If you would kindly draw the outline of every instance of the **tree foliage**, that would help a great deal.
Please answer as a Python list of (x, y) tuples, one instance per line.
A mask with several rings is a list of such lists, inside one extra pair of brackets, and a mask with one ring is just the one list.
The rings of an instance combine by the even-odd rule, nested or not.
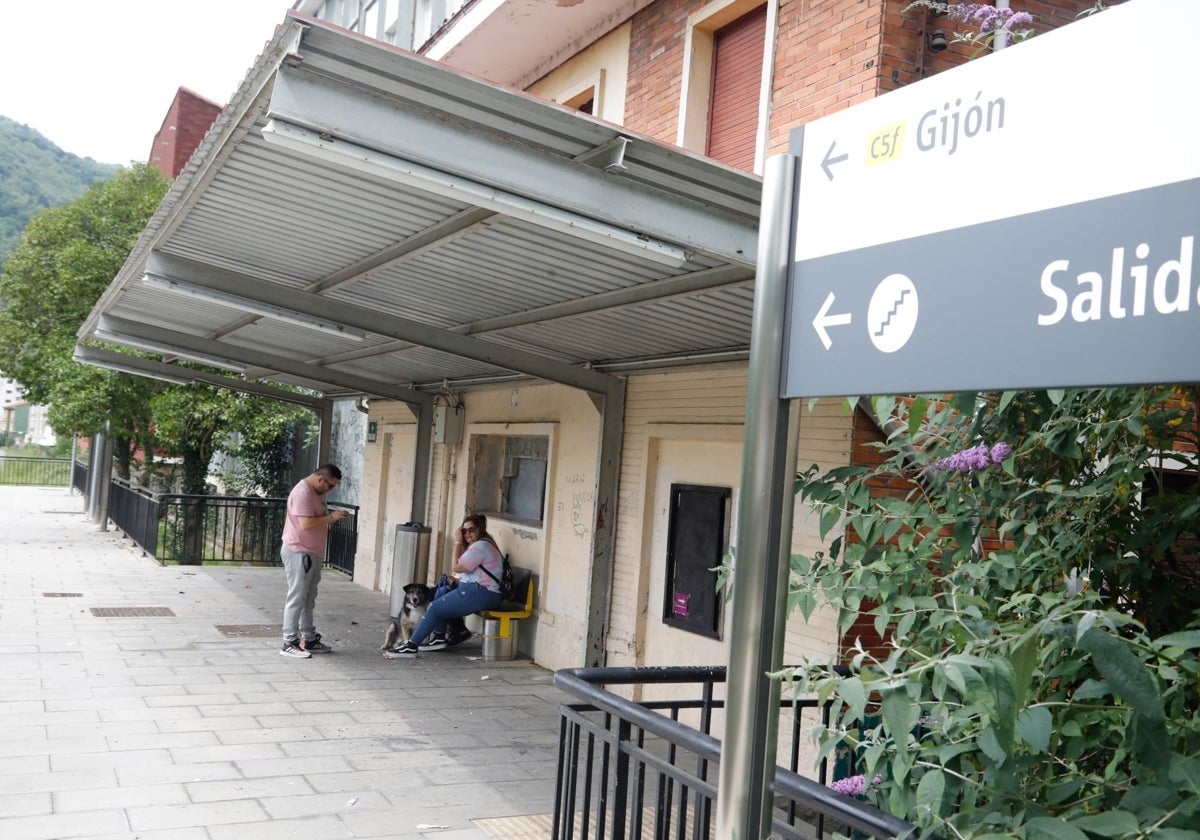
[(234, 471), (224, 477), (227, 483), (238, 492), (245, 494), (260, 493), (269, 497), (286, 497), (294, 483), (291, 473), (293, 463), (303, 446), (313, 438), (319, 430), (317, 416), (309, 409), (299, 406), (275, 405), (273, 410), (265, 410), (261, 398), (249, 397), (245, 402), (236, 442), (226, 450), (236, 458)]
[(0, 264), (17, 245), (22, 231), (33, 216), (45, 208), (62, 205), (79, 197), (91, 185), (100, 180), (112, 177), (118, 169), (116, 165), (100, 164), (89, 158), (80, 158), (64, 151), (33, 129), (0, 115)]
[[(271, 431), (284, 437), (309, 422), (306, 410), (205, 385), (171, 386), (155, 380), (80, 364), (72, 361), (77, 331), (105, 289), (119, 271), (169, 186), (166, 178), (150, 166), (137, 165), (91, 187), (83, 197), (67, 205), (45, 210), (31, 221), (0, 276), (0, 369), (21, 382), (30, 401), (49, 405), (49, 421), (60, 435), (107, 433), (114, 439), (118, 473), (128, 477), (135, 452), (158, 452), (183, 459), (183, 492), (204, 494), (212, 454), (236, 431), (266, 447), (260, 438)], [(277, 462), (247, 468), (265, 482), (266, 476), (281, 469)]]
[(265, 398), (201, 385), (165, 389), (153, 398), (152, 406), (158, 438), (166, 453), (183, 458), (182, 493), (205, 494), (210, 461), (217, 450), (224, 449), (240, 459), (234, 474), (223, 476), (236, 492), (274, 496), (285, 495), (290, 487), (287, 479), (296, 440), (310, 432), (316, 424), (316, 416), (310, 409)]
[[(823, 602), (838, 610), (840, 631), (847, 634), (864, 609), (891, 641), (886, 651), (852, 650), (850, 676), (834, 676), (818, 658), (784, 677), (834, 703), (836, 724), (816, 732), (823, 754), (850, 747), (869, 778), (878, 772), (884, 780), (866, 794), (884, 809), (950, 837), (1088, 838), (1092, 837), (1200, 840), (1200, 590), (1196, 392), (1183, 389), (1101, 389), (965, 395), (952, 403), (930, 399), (876, 401), (877, 414), (896, 422), (878, 467), (840, 467), (819, 475), (815, 467), (797, 480), (800, 494), (819, 511), (824, 534), (839, 533), (827, 553), (793, 557), (791, 600), (807, 617)], [(975, 457), (1002, 442), (1013, 448), (999, 459)]]
[(83, 196), (70, 204), (45, 210), (30, 222), (0, 275), (0, 370), (22, 383), (29, 401), (49, 405), (49, 422), (61, 434), (93, 434), (107, 428), (115, 440), (120, 473), (126, 474), (133, 451), (149, 442), (149, 398), (163, 387), (151, 380), (80, 365), (72, 361), (76, 331), (124, 261), (168, 187), (167, 180), (156, 170), (143, 164), (119, 171), (114, 178), (94, 184)]

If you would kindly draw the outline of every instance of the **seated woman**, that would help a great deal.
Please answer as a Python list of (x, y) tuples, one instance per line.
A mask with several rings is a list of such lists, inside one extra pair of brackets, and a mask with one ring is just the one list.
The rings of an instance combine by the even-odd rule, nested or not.
[(473, 514), (465, 518), (458, 531), (458, 539), (455, 543), (453, 573), (459, 584), (433, 599), (409, 640), (384, 651), (383, 656), (390, 659), (415, 657), (419, 651), (432, 651), (445, 649), (449, 643), (446, 637), (447, 629), (451, 621), (479, 611), (497, 609), (502, 603), (499, 581), (503, 570), (503, 557), (494, 540), (486, 531), (486, 516)]

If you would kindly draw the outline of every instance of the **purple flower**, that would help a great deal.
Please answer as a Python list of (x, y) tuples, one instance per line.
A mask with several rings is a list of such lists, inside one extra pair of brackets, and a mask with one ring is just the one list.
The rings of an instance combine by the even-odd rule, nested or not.
[[(865, 774), (860, 774), (835, 781), (828, 786), (833, 790), (838, 793), (850, 796), (860, 796), (864, 794), (866, 787), (866, 779)], [(877, 786), (882, 783), (882, 776), (877, 774), (874, 777), (872, 785)]]
[(928, 466), (928, 470), (936, 472), (941, 471), (970, 473), (979, 471), (991, 466), (999, 464), (1012, 453), (1013, 449), (1008, 443), (1000, 442), (989, 448), (988, 444), (980, 444), (937, 460)]
[(1014, 27), (1032, 25), (1033, 19), (1028, 12), (1015, 12), (1009, 8), (1000, 8), (988, 3), (946, 3), (945, 10), (951, 21), (976, 25), (982, 34), (988, 34), (1003, 30), (1015, 31)]
[(992, 447), (991, 452), (991, 460), (993, 464), (1000, 464), (1013, 452), (1013, 447), (1009, 444), (1005, 442), (999, 442)]

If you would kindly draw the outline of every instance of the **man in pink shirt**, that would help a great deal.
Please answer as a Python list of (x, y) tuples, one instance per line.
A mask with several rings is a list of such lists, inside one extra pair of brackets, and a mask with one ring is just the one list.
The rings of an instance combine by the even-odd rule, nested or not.
[(288, 497), (286, 519), (282, 535), (281, 556), (287, 579), (287, 593), (284, 606), (282, 656), (308, 659), (314, 653), (328, 653), (333, 649), (322, 641), (315, 628), (314, 611), (325, 551), (329, 526), (350, 514), (344, 510), (327, 511), (323, 496), (338, 485), (342, 473), (334, 464), (324, 464), (295, 485)]

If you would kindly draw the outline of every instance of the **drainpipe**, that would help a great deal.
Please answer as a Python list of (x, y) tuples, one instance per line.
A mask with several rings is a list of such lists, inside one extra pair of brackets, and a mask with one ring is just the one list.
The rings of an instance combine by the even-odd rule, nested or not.
[[(1008, 31), (1003, 30), (997, 34), (993, 42), (993, 50), (999, 51), (1008, 45)], [(998, 9), (1010, 9), (1009, 0), (995, 0), (995, 7)]]
[(451, 467), (456, 465), (459, 448), (459, 444), (445, 444), (445, 451), (443, 456), (437, 529), (437, 542), (434, 555), (439, 558), (438, 571), (449, 571), (449, 566), (442, 567), (448, 556), (445, 548), (449, 514), (448, 506), (449, 500), (449, 491), (452, 479), (457, 471)]

